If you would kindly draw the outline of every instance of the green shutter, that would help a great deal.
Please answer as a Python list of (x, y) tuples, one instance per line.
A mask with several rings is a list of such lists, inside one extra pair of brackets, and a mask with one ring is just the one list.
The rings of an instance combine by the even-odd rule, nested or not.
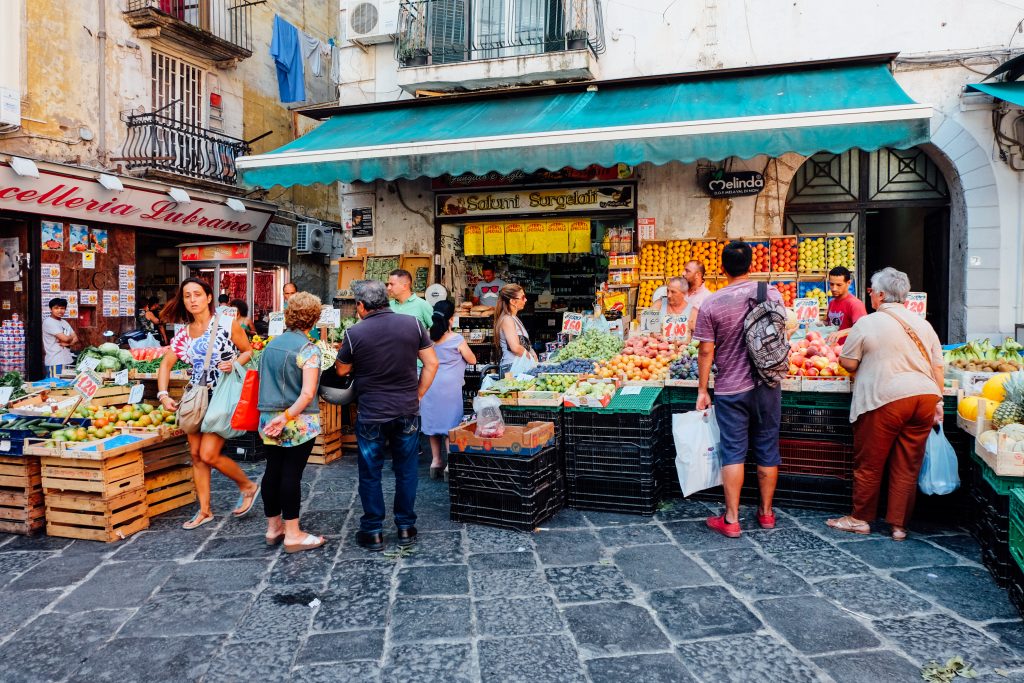
[(428, 33), (431, 45), (432, 63), (438, 64), (464, 61), (467, 57), (467, 15), (466, 8), (467, 0), (434, 0), (429, 4), (428, 25)]

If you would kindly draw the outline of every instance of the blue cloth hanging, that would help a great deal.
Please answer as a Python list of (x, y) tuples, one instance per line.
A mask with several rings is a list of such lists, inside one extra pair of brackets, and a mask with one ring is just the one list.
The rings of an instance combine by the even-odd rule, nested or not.
[(304, 84), (304, 70), (300, 34), (297, 28), (275, 14), (274, 19), (270, 55), (274, 57), (279, 87), (280, 99), (282, 103), (301, 102), (306, 100)]

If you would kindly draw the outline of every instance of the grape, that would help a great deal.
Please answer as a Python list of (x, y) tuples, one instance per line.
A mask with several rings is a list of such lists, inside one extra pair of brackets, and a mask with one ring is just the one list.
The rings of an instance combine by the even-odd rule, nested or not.
[(551, 357), (551, 361), (558, 362), (575, 359), (607, 360), (620, 352), (624, 346), (621, 338), (611, 334), (597, 332), (592, 330), (585, 333), (565, 346)]

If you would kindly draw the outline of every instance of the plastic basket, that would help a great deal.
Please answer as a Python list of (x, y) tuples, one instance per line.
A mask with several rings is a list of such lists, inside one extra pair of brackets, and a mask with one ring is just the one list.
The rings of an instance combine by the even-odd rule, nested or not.
[(565, 413), (636, 413), (647, 415), (654, 413), (658, 408), (661, 394), (664, 389), (660, 387), (641, 387), (639, 394), (630, 394), (622, 395), (622, 388), (613, 396), (606, 407), (564, 407)]
[(828, 442), (780, 439), (779, 444), (781, 456), (780, 474), (806, 475), (824, 477), (832, 477), (844, 480), (853, 480), (853, 457), (854, 453), (852, 444), (840, 444)]
[(250, 462), (264, 460), (266, 457), (266, 449), (258, 432), (247, 432), (245, 435), (236, 439), (226, 439), (221, 450), (222, 454), (226, 455), (237, 461)]
[(568, 506), (577, 509), (614, 512), (647, 516), (653, 515), (661, 498), (661, 488), (659, 480), (627, 479), (617, 479), (582, 476), (568, 476), (567, 481), (567, 490)]
[(780, 438), (785, 439), (808, 440), (848, 443), (853, 442), (853, 427), (849, 420), (849, 410), (834, 408), (784, 408), (781, 413), (780, 430)]
[(531, 456), (453, 452), (448, 454), (449, 484), (462, 489), (475, 489), (496, 493), (529, 496), (559, 476), (560, 467), (557, 447), (550, 446)]
[(1016, 490), (1011, 493), (1010, 500), (1011, 512), (1009, 522), (1009, 532), (1008, 541), (1011, 558), (1015, 561), (1021, 571), (1024, 571), (1024, 491)]
[(664, 412), (658, 407), (649, 414), (623, 413), (569, 412), (565, 418), (565, 453), (566, 473), (571, 476), (621, 477), (628, 478), (642, 477), (653, 480), (655, 473), (655, 464), (666, 452), (666, 434)]
[(558, 474), (530, 495), (522, 495), (512, 492), (489, 491), (471, 487), (465, 488), (450, 480), (449, 490), (450, 498), (450, 517), (455, 522), (474, 523), (522, 531), (530, 531), (554, 515), (564, 505), (565, 495), (564, 479)]
[(782, 408), (784, 412), (788, 409), (826, 409), (844, 411), (848, 419), (851, 403), (851, 394), (845, 393), (809, 392), (782, 392)]

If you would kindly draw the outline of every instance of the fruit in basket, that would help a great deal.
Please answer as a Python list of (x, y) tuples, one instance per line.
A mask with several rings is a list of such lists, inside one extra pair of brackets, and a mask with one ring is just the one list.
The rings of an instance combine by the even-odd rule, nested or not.
[(751, 245), (752, 249), (752, 259), (750, 272), (755, 273), (768, 273), (770, 269), (770, 258), (768, 245), (763, 243), (755, 243)]
[(661, 275), (665, 273), (667, 262), (667, 249), (665, 245), (651, 242), (644, 244), (641, 250), (640, 269), (642, 274)]
[[(966, 420), (972, 422), (977, 420), (981, 396), (966, 396), (958, 402), (958, 414)], [(985, 419), (992, 420), (996, 411), (1000, 404), (992, 401), (986, 401)]]
[(832, 237), (827, 240), (827, 261), (829, 269), (839, 266), (843, 266), (852, 271), (855, 271), (856, 261), (855, 239), (852, 234), (844, 237)]
[(813, 298), (818, 300), (819, 308), (826, 308), (828, 305), (828, 300), (829, 296), (821, 287), (813, 287), (805, 292), (801, 298)]
[(563, 393), (579, 381), (578, 375), (560, 374), (547, 374), (538, 376), (534, 389), (538, 391), (550, 391)]
[(771, 271), (780, 273), (785, 272), (796, 272), (798, 260), (798, 254), (797, 239), (793, 237), (791, 238), (782, 238), (771, 241), (770, 250)]
[(1019, 371), (1014, 373), (1003, 383), (1002, 387), (1005, 392), (1005, 400), (999, 404), (992, 414), (992, 423), (994, 428), (998, 429), (1007, 425), (1024, 422), (1024, 372)]
[(1005, 384), (1012, 374), (1008, 372), (1004, 372), (995, 375), (987, 380), (983, 386), (980, 394), (989, 401), (1002, 402), (1006, 399)]
[(638, 298), (638, 306), (640, 309), (652, 307), (653, 295), (657, 288), (665, 284), (664, 280), (642, 280), (639, 287)]
[(799, 241), (798, 250), (798, 270), (803, 273), (812, 272), (818, 272), (826, 270), (826, 246), (824, 238), (806, 238)]
[(788, 372), (789, 376), (818, 377), (846, 377), (850, 374), (838, 363), (838, 359), (842, 352), (842, 345), (838, 344), (830, 346), (818, 332), (810, 331), (804, 339), (791, 341)]
[(673, 379), (688, 380), (695, 380), (699, 378), (699, 373), (697, 361), (699, 346), (697, 342), (693, 341), (686, 346), (681, 352), (679, 356), (670, 366), (670, 376)]
[(797, 284), (794, 282), (777, 282), (772, 285), (779, 291), (782, 296), (784, 306), (791, 307), (797, 296)]
[(667, 250), (666, 273), (667, 277), (674, 277), (682, 275), (685, 265), (690, 259), (691, 255), (691, 244), (690, 240), (671, 240), (666, 243)]
[(601, 360), (609, 358), (617, 354), (623, 347), (622, 340), (614, 335), (591, 330), (584, 333), (554, 354), (550, 359), (553, 363), (573, 359), (584, 359)]

